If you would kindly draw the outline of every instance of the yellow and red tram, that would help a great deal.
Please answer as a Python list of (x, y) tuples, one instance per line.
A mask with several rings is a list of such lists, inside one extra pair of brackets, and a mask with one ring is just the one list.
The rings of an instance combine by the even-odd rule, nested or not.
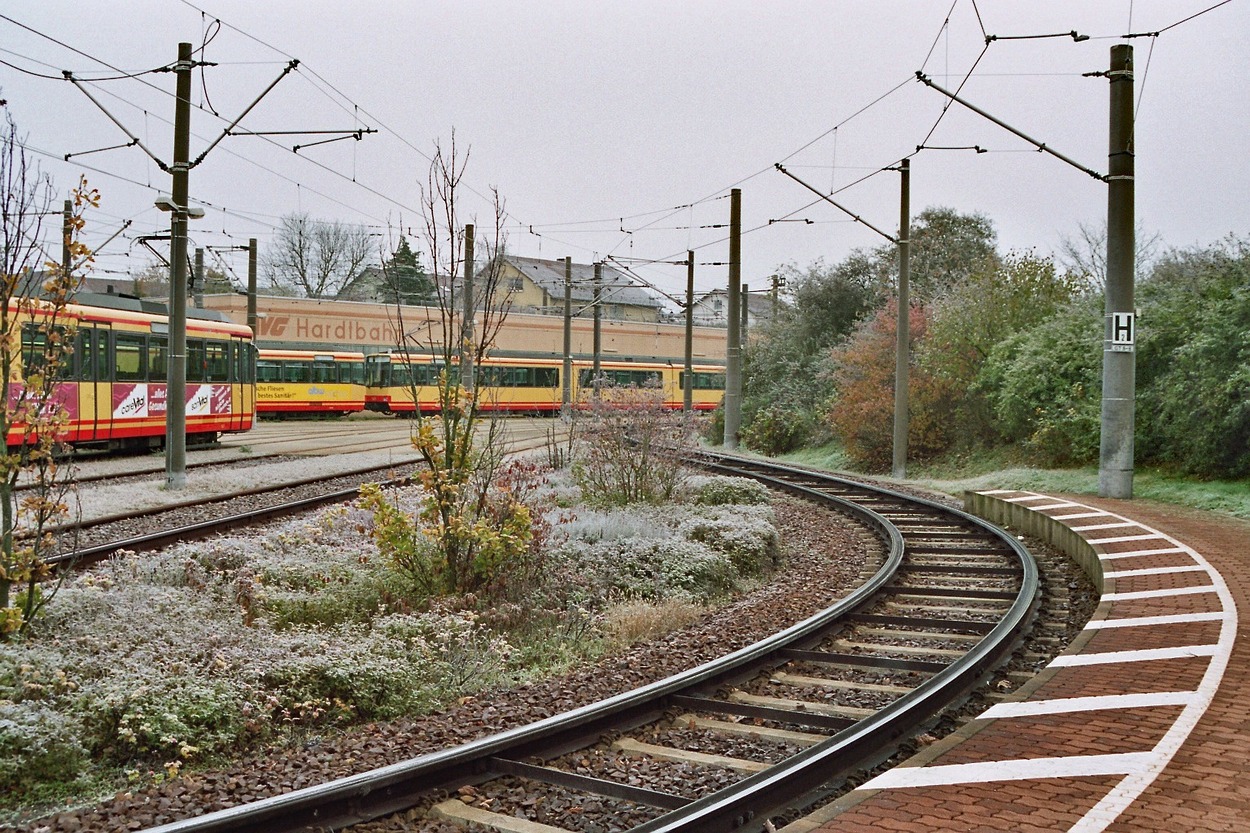
[[(50, 403), (68, 417), (59, 439), (75, 447), (111, 449), (159, 448), (165, 444), (169, 317), (137, 299), (90, 296), (68, 306), (58, 315), (55, 326), (73, 347), (56, 378)], [(231, 323), (218, 314), (189, 310), (186, 325), (186, 429), (188, 446), (212, 443), (222, 434), (250, 430), (255, 414), (253, 335), (249, 328)], [(20, 337), (24, 371), (28, 373), (33, 359), (43, 355), (48, 328), (12, 305), (9, 312), (23, 318)], [(23, 376), (10, 381), (10, 406), (23, 396)], [(5, 438), (10, 446), (23, 442), (20, 425)]]
[[(563, 363), (560, 359), (540, 358), (492, 357), (475, 369), (475, 381), (481, 394), (481, 407), (489, 411), (524, 413), (555, 413), (561, 409)], [(390, 414), (434, 413), (439, 410), (438, 382), (444, 364), (435, 356), (404, 353), (379, 353), (366, 356), (365, 409)], [(600, 363), (600, 378), (607, 384), (617, 386), (658, 387), (664, 391), (665, 406), (676, 409), (683, 406), (684, 368), (666, 363), (605, 361)], [(693, 367), (692, 406), (697, 410), (713, 410), (723, 398), (725, 375), (723, 367), (710, 365)], [(575, 359), (573, 366), (572, 394), (574, 401), (592, 384), (593, 362)]]
[(365, 356), (361, 352), (294, 350), (261, 348), (258, 353), (256, 373), (256, 398), (258, 414), (278, 418), (318, 416), (340, 416), (362, 411), (365, 406)]

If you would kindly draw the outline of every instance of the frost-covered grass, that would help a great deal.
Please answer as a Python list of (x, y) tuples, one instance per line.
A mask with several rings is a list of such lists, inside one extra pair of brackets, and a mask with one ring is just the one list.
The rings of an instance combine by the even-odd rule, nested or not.
[(0, 782), (6, 811), (141, 780), (176, 776), (181, 768), (274, 744), (295, 744), (357, 722), (421, 714), (471, 692), (533, 678), (682, 624), (773, 566), (778, 544), (766, 491), (740, 480), (693, 477), (675, 505), (607, 511), (562, 508), (574, 489), (559, 477), (546, 487), (547, 518), (553, 526), (539, 587), (525, 597), (424, 600), (381, 560), (370, 536), (372, 517), (358, 508), (338, 508), (261, 532), (251, 531), (148, 555), (119, 557), (68, 580), (29, 639), (0, 644)]

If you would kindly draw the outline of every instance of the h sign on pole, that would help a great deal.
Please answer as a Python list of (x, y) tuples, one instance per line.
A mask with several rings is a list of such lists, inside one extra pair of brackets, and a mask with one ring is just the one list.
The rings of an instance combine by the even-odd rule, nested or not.
[(1111, 336), (1110, 351), (1115, 352), (1124, 352), (1129, 353), (1134, 352), (1135, 336), (1135, 314), (1130, 312), (1117, 312), (1111, 314)]

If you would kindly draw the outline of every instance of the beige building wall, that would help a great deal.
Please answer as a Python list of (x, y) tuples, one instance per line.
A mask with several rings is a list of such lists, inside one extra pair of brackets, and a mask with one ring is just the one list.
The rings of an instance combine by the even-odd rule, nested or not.
[[(400, 344), (429, 343), (431, 332), (437, 340), (441, 332), (437, 308), (401, 307), (373, 303), (262, 296), (257, 298), (258, 322), (257, 345), (264, 347), (299, 349), (349, 349), (371, 353), (395, 349)], [(602, 358), (683, 362), (684, 358), (684, 325), (604, 319), (601, 323)], [(563, 343), (563, 316), (511, 313), (496, 342), (495, 355), (532, 355), (560, 357)], [(695, 362), (725, 363), (726, 329), (694, 327), (693, 356)], [(236, 323), (247, 324), (247, 298), (240, 294), (204, 296), (205, 308), (219, 311)], [(571, 322), (573, 356), (590, 358), (593, 354), (593, 319), (575, 317)]]

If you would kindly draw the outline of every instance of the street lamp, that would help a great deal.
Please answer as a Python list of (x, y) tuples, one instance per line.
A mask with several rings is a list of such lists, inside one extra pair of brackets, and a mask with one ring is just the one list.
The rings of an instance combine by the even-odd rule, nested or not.
[(187, 224), (189, 218), (203, 218), (203, 208), (180, 205), (170, 196), (161, 194), (154, 203), (158, 209), (171, 213), (171, 261), (169, 339), (169, 355), (166, 397), (166, 485), (168, 489), (182, 489), (186, 483), (186, 314), (187, 272), (186, 268)]
[(205, 216), (205, 212), (203, 208), (196, 206), (191, 206), (183, 209), (175, 203), (172, 197), (166, 194), (160, 194), (155, 201), (155, 206), (162, 211), (176, 214), (182, 211), (188, 219), (201, 219)]

